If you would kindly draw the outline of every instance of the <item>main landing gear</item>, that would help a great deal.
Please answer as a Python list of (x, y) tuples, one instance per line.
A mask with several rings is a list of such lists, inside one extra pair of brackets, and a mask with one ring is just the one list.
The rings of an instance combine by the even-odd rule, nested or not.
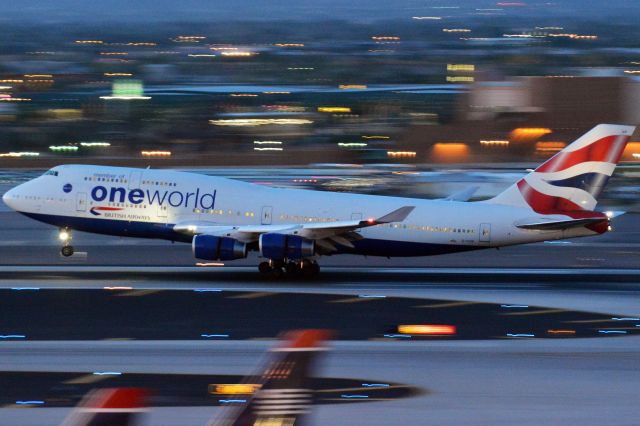
[(63, 243), (63, 247), (61, 248), (61, 252), (62, 256), (67, 257), (71, 257), (74, 253), (74, 249), (71, 243), (72, 236), (70, 230), (66, 228), (61, 228), (59, 234), (59, 240)]
[(320, 268), (317, 262), (311, 259), (295, 260), (280, 260), (282, 261), (271, 260), (260, 263), (258, 267), (261, 274), (275, 278), (281, 278), (284, 276), (299, 277), (310, 278), (319, 274)]

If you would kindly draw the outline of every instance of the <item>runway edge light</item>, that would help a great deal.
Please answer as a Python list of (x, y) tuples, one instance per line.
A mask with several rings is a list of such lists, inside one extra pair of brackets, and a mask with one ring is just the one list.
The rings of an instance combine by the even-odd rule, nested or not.
[(414, 325), (398, 325), (398, 333), (404, 334), (421, 335), (455, 335), (457, 331), (456, 326), (448, 325), (412, 324)]

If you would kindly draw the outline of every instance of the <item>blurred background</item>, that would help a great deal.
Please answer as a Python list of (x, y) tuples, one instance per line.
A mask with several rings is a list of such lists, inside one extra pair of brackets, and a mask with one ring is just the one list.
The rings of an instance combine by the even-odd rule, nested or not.
[[(480, 186), (477, 197), (491, 196), (597, 123), (605, 123), (640, 124), (640, 55), (637, 1), (586, 2), (579, 0), (536, 1), (434, 0), (277, 1), (271, 0), (221, 2), (156, 0), (87, 2), (80, 0), (25, 0), (2, 5), (3, 41), (0, 45), (0, 185), (12, 186), (47, 168), (62, 163), (86, 163), (197, 170), (271, 185), (429, 197), (445, 196), (472, 183)], [(640, 137), (636, 136), (625, 151), (623, 164), (608, 190), (609, 199), (629, 207), (640, 194)]]

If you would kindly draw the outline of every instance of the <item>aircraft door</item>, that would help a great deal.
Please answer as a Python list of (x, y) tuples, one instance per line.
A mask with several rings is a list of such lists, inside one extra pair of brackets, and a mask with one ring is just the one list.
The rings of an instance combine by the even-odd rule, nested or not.
[(162, 219), (166, 220), (168, 211), (168, 203), (164, 202), (166, 203), (160, 204), (157, 207), (157, 216)]
[(86, 211), (87, 199), (87, 193), (81, 192), (76, 194), (76, 211), (81, 212)]
[(263, 206), (261, 216), (261, 224), (264, 225), (268, 225), (272, 224), (272, 206)]
[(491, 240), (491, 224), (483, 223), (479, 225), (479, 242), (489, 243)]
[(135, 172), (131, 172), (128, 183), (128, 189), (133, 189), (140, 188), (141, 179), (143, 171), (133, 171)]

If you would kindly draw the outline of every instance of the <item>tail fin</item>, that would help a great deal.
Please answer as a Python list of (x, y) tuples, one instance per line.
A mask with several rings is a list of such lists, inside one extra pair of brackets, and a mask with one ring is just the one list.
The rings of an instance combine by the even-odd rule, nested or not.
[(595, 127), (523, 178), (494, 198), (487, 201), (489, 203), (528, 207), (540, 214), (548, 214), (587, 211), (592, 211), (597, 203), (597, 199), (611, 176), (635, 128), (631, 126), (600, 124)]
[(138, 419), (140, 413), (146, 411), (145, 406), (148, 395), (146, 389), (136, 388), (103, 388), (90, 391), (62, 424), (62, 426), (133, 426)]
[(284, 335), (282, 344), (269, 352), (269, 360), (264, 370), (254, 383), (260, 383), (260, 388), (253, 396), (246, 405), (229, 410), (223, 414), (223, 418), (216, 418), (210, 422), (208, 426), (245, 426), (262, 424), (267, 425), (302, 425), (303, 417), (309, 412), (313, 396), (313, 391), (309, 385), (309, 381), (316, 357), (319, 352), (327, 350), (324, 342), (331, 336), (327, 330), (319, 330), (309, 329), (288, 332)]

